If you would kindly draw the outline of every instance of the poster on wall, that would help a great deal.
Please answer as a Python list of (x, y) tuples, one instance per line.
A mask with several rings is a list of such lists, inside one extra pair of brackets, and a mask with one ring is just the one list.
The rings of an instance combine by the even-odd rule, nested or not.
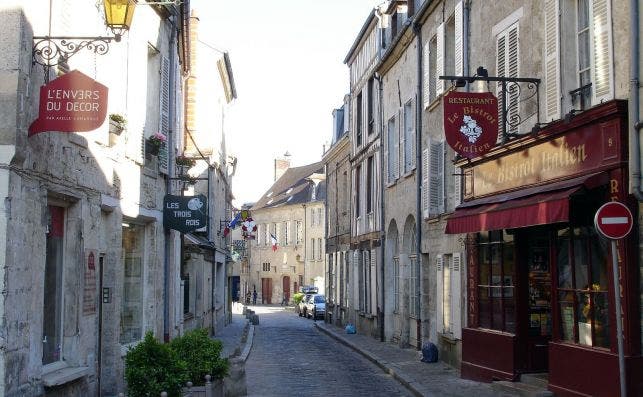
[(481, 156), (491, 150), (496, 145), (498, 134), (498, 105), (497, 98), (489, 92), (463, 92), (451, 91), (443, 97), (444, 117), (444, 127), (446, 140), (456, 153), (466, 158), (473, 158)]
[(104, 85), (77, 70), (74, 70), (59, 77), (40, 88), (39, 116), (30, 126), (28, 132), (28, 136), (32, 136), (38, 133), (47, 131), (70, 132), (85, 132), (95, 130), (104, 123), (107, 112), (108, 88)]

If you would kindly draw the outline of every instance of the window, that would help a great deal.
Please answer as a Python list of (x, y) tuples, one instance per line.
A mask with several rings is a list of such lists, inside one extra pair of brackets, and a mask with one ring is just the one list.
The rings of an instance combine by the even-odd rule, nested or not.
[(396, 125), (395, 116), (389, 119), (387, 126), (387, 153), (388, 159), (387, 163), (388, 175), (388, 183), (394, 183), (398, 176), (399, 156), (399, 149), (398, 144), (399, 140), (398, 131)]
[(318, 238), (317, 243), (317, 260), (320, 261), (322, 260), (322, 239), (320, 238)]
[(415, 168), (415, 127), (413, 105), (411, 100), (404, 105), (404, 133), (403, 137), (404, 157), (404, 173), (408, 173)]
[(365, 302), (364, 304), (364, 292), (365, 287), (364, 272), (363, 256), (361, 251), (357, 250), (353, 252), (353, 263), (357, 265), (357, 271), (358, 293), (358, 303), (359, 307), (357, 308), (364, 313)]
[(371, 77), (368, 81), (368, 87), (367, 110), (368, 133), (369, 137), (375, 130), (375, 122), (374, 101), (376, 93), (374, 89), (374, 78)]
[(298, 245), (302, 243), (303, 241), (303, 234), (302, 221), (296, 221), (296, 241)]
[(437, 306), (438, 332), (448, 334), (457, 339), (461, 338), (461, 267), (462, 253), (454, 253), (445, 255), (438, 255), (436, 260), (437, 278)]
[(290, 222), (286, 221), (288, 222), (284, 222), (284, 245), (289, 245), (291, 241), (290, 224)]
[(451, 255), (444, 256), (442, 271), (442, 279), (437, 281), (442, 283), (442, 295), (439, 299), (442, 303), (442, 327), (444, 332), (448, 333), (452, 332), (451, 305), (452, 298), (451, 293), (451, 278), (450, 280)]
[(479, 327), (507, 332), (515, 334), (515, 305), (514, 282), (515, 278), (514, 259), (514, 245), (513, 236), (500, 231), (491, 231), (478, 233), (478, 272), (478, 291)]
[(395, 256), (393, 259), (394, 275), (393, 279), (394, 285), (394, 308), (395, 312), (400, 312), (400, 264), (399, 257)]
[(359, 218), (361, 215), (361, 165), (356, 166), (355, 175), (355, 218)]
[(311, 226), (315, 226), (315, 215), (314, 210), (312, 207), (310, 210), (310, 218)]
[(355, 112), (356, 117), (356, 143), (357, 147), (362, 146), (362, 130), (363, 126), (362, 115), (362, 91), (357, 95)]
[(315, 238), (311, 238), (310, 243), (311, 243), (310, 252), (310, 260), (314, 260), (315, 258), (315, 252), (316, 254), (315, 247)]
[(419, 297), (418, 260), (417, 255), (410, 255), (409, 258), (410, 265), (409, 286), (409, 308), (411, 317), (419, 317)]
[(370, 156), (367, 160), (367, 164), (366, 187), (366, 213), (369, 214), (373, 212), (373, 198), (374, 182), (373, 178), (374, 166), (374, 157)]
[(142, 338), (143, 322), (143, 280), (144, 268), (143, 270), (144, 225), (127, 224), (122, 229), (123, 265), (124, 263), (123, 281), (123, 292), (121, 316), (120, 344), (125, 344), (137, 341)]
[(437, 46), (437, 36), (433, 36), (429, 41), (425, 43), (424, 48), (423, 61), (424, 59), (424, 74), (423, 78), (424, 84), (424, 88), (423, 92), (424, 98), (424, 106), (427, 107), (437, 98), (436, 85), (440, 83), (437, 78), (436, 70)]
[(344, 260), (344, 254), (345, 253), (342, 252), (338, 253), (339, 257), (338, 256), (339, 276), (339, 303), (340, 305), (344, 305), (345, 284), (346, 284), (344, 278), (345, 267)]
[(191, 313), (190, 306), (191, 301), (190, 296), (190, 275), (188, 274), (181, 278), (181, 283), (183, 290), (183, 312), (184, 316), (189, 314)]
[(46, 255), (44, 281), (43, 322), (43, 349), (42, 364), (47, 365), (62, 360), (62, 346), (63, 290), (63, 248), (64, 242), (65, 208), (48, 205), (48, 225), (46, 239)]
[(323, 215), (323, 208), (319, 207), (321, 208), (317, 208), (317, 213), (318, 221), (317, 225), (319, 226), (323, 226), (324, 222)]
[(445, 157), (444, 153), (445, 149), (444, 145), (444, 141), (440, 141), (429, 139), (428, 148), (423, 150), (422, 163), (423, 161), (422, 180), (422, 200), (423, 216), (426, 218), (433, 217), (444, 212), (444, 162)]
[(335, 296), (335, 283), (334, 283), (336, 275), (336, 269), (334, 269), (334, 257), (331, 253), (328, 258), (328, 270), (327, 279), (328, 283), (327, 287), (328, 293), (328, 302), (333, 303), (336, 301)]
[(262, 266), (262, 270), (265, 272), (270, 272), (271, 268), (271, 265), (268, 261), (267, 263), (263, 263)]
[(560, 340), (590, 346), (609, 348), (610, 344), (608, 280), (607, 253), (606, 239), (599, 238), (593, 227), (576, 227), (563, 229), (558, 232), (556, 252), (558, 272), (557, 290), (559, 303)]
[[(514, 78), (519, 77), (519, 43), (518, 24), (517, 22), (512, 25), (497, 35), (496, 40), (496, 55), (497, 77), (510, 77)], [(499, 81), (497, 84), (497, 92), (499, 111), (499, 115), (502, 115), (502, 110), (503, 95), (507, 95), (506, 102), (507, 110), (505, 131), (510, 134), (517, 133), (518, 125), (511, 125), (511, 120), (517, 119), (519, 115), (519, 99), (520, 89), (511, 86), (518, 83), (506, 83), (506, 94), (502, 90), (502, 85)], [(502, 134), (502, 125), (499, 125), (499, 131), (498, 142), (502, 141), (505, 137)]]
[[(589, 0), (577, 0), (577, 22), (576, 27), (578, 64), (577, 69), (579, 88), (584, 87), (591, 83), (590, 36), (590, 22), (589, 15), (590, 9)], [(591, 89), (583, 89), (578, 93), (581, 110), (589, 107), (591, 100)]]

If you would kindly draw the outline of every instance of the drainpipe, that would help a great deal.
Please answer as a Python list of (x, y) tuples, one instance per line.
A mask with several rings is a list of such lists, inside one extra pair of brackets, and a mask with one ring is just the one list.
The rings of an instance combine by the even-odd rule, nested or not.
[(642, 126), (639, 117), (639, 64), (640, 56), (639, 47), (640, 43), (639, 34), (639, 15), (638, 0), (630, 0), (630, 80), (629, 103), (629, 121), (630, 125), (629, 136), (629, 183), (631, 193), (636, 197), (639, 202), (643, 201), (643, 195), (641, 192), (641, 169), (643, 168), (641, 156), (641, 143), (640, 130)]
[[(176, 33), (177, 27), (176, 22), (177, 16), (175, 8), (171, 8), (171, 15), (170, 20), (171, 24), (170, 43), (169, 47), (170, 51), (169, 82), (169, 125), (167, 141), (168, 155), (168, 178), (166, 178), (166, 194), (171, 194), (172, 190), (172, 179), (174, 176), (174, 147), (173, 132), (176, 116), (175, 114), (176, 110), (174, 105), (176, 92), (174, 88), (176, 79), (175, 72), (176, 63), (175, 54), (173, 50), (176, 46)], [(163, 328), (163, 336), (165, 342), (169, 342), (170, 338), (169, 325), (170, 312), (169, 305), (170, 281), (170, 258), (172, 242), (172, 232), (166, 227), (165, 232), (164, 259), (164, 270)]]
[[(380, 143), (379, 150), (380, 181), (379, 185), (380, 189), (380, 258), (380, 270), (381, 286), (380, 290), (381, 308), (379, 315), (380, 317), (380, 341), (385, 343), (385, 310), (386, 306), (385, 281), (385, 213), (384, 186), (384, 172), (385, 168), (384, 159), (384, 150), (383, 133), (384, 129), (383, 104), (383, 84), (382, 77), (375, 72), (374, 77), (378, 82), (378, 101), (380, 124), (379, 139)], [(378, 18), (378, 27), (380, 31), (378, 50), (380, 60), (383, 53), (384, 43), (384, 30), (382, 27), (382, 15), (378, 6), (374, 15)]]
[(417, 328), (417, 348), (421, 350), (422, 342), (422, 336), (421, 332), (422, 322), (422, 297), (424, 289), (424, 283), (422, 277), (422, 257), (421, 253), (422, 231), (422, 211), (421, 207), (422, 187), (422, 165), (421, 161), (422, 143), (422, 124), (423, 102), (422, 36), (421, 25), (417, 22), (413, 24), (413, 30), (417, 39), (417, 77), (416, 100), (416, 123), (415, 127), (416, 139), (416, 235), (416, 258), (417, 262), (416, 271), (416, 276), (419, 283), (418, 311)]

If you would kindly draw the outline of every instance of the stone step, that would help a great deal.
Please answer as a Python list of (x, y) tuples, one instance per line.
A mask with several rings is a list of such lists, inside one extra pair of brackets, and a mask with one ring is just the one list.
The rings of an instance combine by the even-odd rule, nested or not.
[(524, 383), (541, 388), (546, 390), (548, 385), (548, 373), (529, 373), (527, 374), (522, 374), (520, 378), (520, 383)]
[(497, 391), (503, 396), (537, 397), (552, 397), (555, 395), (551, 392), (543, 388), (520, 382), (500, 381), (496, 381), (492, 383), (492, 388)]

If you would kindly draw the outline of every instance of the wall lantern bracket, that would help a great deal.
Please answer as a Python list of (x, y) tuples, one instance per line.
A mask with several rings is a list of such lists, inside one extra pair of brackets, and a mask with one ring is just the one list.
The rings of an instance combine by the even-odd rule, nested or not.
[[(493, 82), (498, 83), (498, 90), (500, 105), (501, 120), (503, 121), (500, 126), (500, 133), (502, 137), (502, 143), (506, 142), (511, 138), (519, 137), (525, 134), (517, 134), (517, 127), (530, 118), (535, 115), (536, 117), (536, 125), (541, 126), (539, 117), (540, 113), (540, 105), (539, 86), (542, 80), (537, 78), (513, 77), (505, 77), (489, 76), (487, 70), (481, 66), (477, 68), (475, 76), (439, 76), (439, 80), (449, 80), (452, 84), (452, 89), (459, 87), (464, 87), (469, 84), (479, 81), (485, 81), (489, 90), (489, 83)], [(535, 102), (535, 110), (527, 116), (523, 118), (520, 114), (520, 105), (527, 102)], [(534, 105), (526, 106), (529, 108)]]

